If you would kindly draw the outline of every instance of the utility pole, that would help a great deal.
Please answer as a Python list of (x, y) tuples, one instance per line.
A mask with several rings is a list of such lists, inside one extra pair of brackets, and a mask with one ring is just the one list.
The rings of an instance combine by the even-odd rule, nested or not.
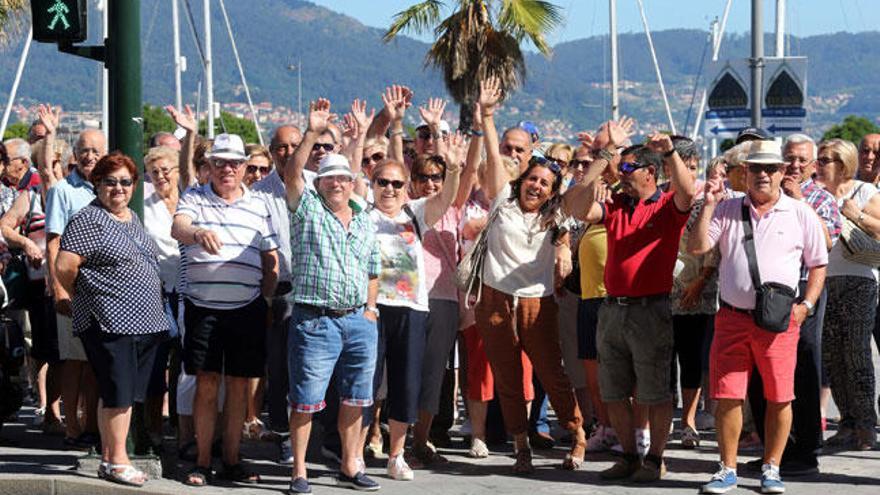
[(761, 127), (762, 123), (761, 107), (762, 107), (761, 97), (763, 93), (762, 88), (764, 61), (764, 44), (762, 0), (752, 0), (751, 27), (752, 42), (750, 63), (751, 71), (751, 126), (756, 127)]
[(775, 55), (780, 58), (785, 57), (785, 45), (784, 41), (785, 31), (785, 18), (786, 0), (776, 0), (776, 22), (775, 45)]
[(207, 101), (206, 107), (207, 109), (207, 136), (210, 140), (214, 138), (214, 101), (213, 84), (212, 61), (211, 25), (210, 10), (210, 0), (203, 0), (204, 10), (205, 46), (205, 74)]
[(28, 33), (19, 61), (14, 79), (12, 88), (10, 91), (8, 101), (3, 113), (2, 120), (0, 123), (0, 141), (5, 133), (22, 75), (33, 39), (33, 30), (31, 29)]
[(611, 114), (612, 120), (616, 120), (620, 119), (619, 112), (618, 73), (618, 52), (616, 0), (609, 0), (610, 46), (611, 80)]
[[(103, 132), (107, 133), (109, 128), (110, 116), (109, 89), (109, 74), (105, 63), (105, 66), (102, 70), (102, 115), (101, 128)], [(110, 0), (102, 0), (99, 7), (102, 13), (102, 19), (103, 27), (102, 34), (104, 39), (109, 38), (109, 17), (108, 4)]]
[(182, 85), (181, 81), (182, 63), (180, 52), (179, 17), (179, 7), (178, 0), (171, 0), (172, 6), (173, 43), (174, 68), (175, 72), (175, 105), (179, 113), (183, 111), (182, 98)]

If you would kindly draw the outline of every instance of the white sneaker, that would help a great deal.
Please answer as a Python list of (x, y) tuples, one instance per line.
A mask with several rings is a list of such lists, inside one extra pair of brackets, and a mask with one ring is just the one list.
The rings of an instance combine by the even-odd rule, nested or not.
[(592, 432), (587, 440), (586, 452), (594, 453), (607, 451), (609, 447), (606, 443), (606, 437), (605, 435), (606, 427), (602, 425), (598, 425)]
[(32, 426), (40, 426), (44, 423), (45, 419), (45, 408), (39, 408), (34, 411), (34, 417), (32, 421)]
[(637, 453), (641, 458), (647, 455), (650, 449), (650, 429), (645, 429), (637, 428), (635, 431), (636, 449)]
[(402, 451), (400, 454), (389, 458), (387, 466), (387, 472), (388, 476), (395, 480), (406, 481), (410, 481), (414, 479), (414, 472), (406, 462), (404, 458)]

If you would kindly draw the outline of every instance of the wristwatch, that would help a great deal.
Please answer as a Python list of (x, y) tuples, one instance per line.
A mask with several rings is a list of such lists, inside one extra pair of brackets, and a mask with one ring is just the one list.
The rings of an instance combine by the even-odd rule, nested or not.
[(615, 154), (611, 152), (604, 148), (603, 148), (598, 151), (598, 156), (602, 159), (606, 160), (609, 163), (613, 161)]
[(676, 151), (675, 147), (674, 149), (673, 147), (672, 149), (664, 153), (663, 156), (664, 159), (667, 158), (671, 157)]
[(371, 312), (378, 317), (379, 315), (379, 310), (377, 306), (366, 306), (365, 311), (367, 311)]
[(807, 308), (808, 312), (807, 311), (807, 316), (813, 316), (815, 312), (815, 308), (814, 304), (809, 301), (805, 299), (801, 302)]

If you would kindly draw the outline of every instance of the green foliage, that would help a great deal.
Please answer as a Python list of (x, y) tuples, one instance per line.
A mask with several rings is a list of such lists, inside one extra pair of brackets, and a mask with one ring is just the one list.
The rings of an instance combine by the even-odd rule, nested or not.
[[(221, 111), (221, 118), (215, 119), (215, 135), (225, 132), (231, 134), (239, 135), (246, 144), (259, 142), (258, 134), (254, 122), (248, 119), (239, 118), (225, 111)], [(207, 122), (203, 120), (199, 124), (199, 133), (206, 136)]]
[(23, 122), (17, 122), (7, 126), (3, 136), (3, 140), (6, 140), (14, 138), (18, 138), (27, 139), (29, 129), (29, 125)]
[(824, 140), (838, 138), (850, 141), (858, 145), (864, 135), (874, 133), (880, 132), (880, 128), (868, 119), (863, 117), (852, 115), (846, 116), (842, 123), (833, 126), (826, 131), (822, 138)]
[(176, 125), (163, 108), (156, 106), (144, 105), (143, 110), (144, 132), (144, 150), (148, 150), (150, 137), (159, 132), (172, 132), (176, 129)]
[(720, 143), (719, 147), (719, 151), (723, 153), (732, 148), (735, 146), (735, 140), (731, 139), (725, 139)]

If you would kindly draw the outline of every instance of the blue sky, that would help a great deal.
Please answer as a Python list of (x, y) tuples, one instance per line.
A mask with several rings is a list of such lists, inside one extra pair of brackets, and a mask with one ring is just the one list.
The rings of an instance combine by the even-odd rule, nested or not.
[[(855, 32), (878, 29), (876, 22), (870, 22), (876, 11), (876, 0), (787, 0), (787, 31), (796, 36), (805, 36), (842, 31)], [(675, 28), (707, 29), (713, 17), (721, 17), (726, 0), (643, 0), (651, 31)], [(549, 36), (549, 40), (553, 43), (608, 33), (608, 0), (550, 0), (564, 9), (566, 18), (564, 25)], [(370, 26), (387, 27), (393, 15), (419, 0), (310, 0), (315, 3), (349, 15)], [(618, 28), (620, 32), (642, 32), (642, 26), (637, 6), (637, 0), (618, 0)], [(750, 10), (751, 0), (733, 0), (727, 32), (743, 33), (750, 31)], [(775, 14), (776, 0), (763, 0), (765, 8), (764, 26), (767, 33), (775, 30)], [(446, 4), (454, 4), (456, 0), (448, 0)]]

